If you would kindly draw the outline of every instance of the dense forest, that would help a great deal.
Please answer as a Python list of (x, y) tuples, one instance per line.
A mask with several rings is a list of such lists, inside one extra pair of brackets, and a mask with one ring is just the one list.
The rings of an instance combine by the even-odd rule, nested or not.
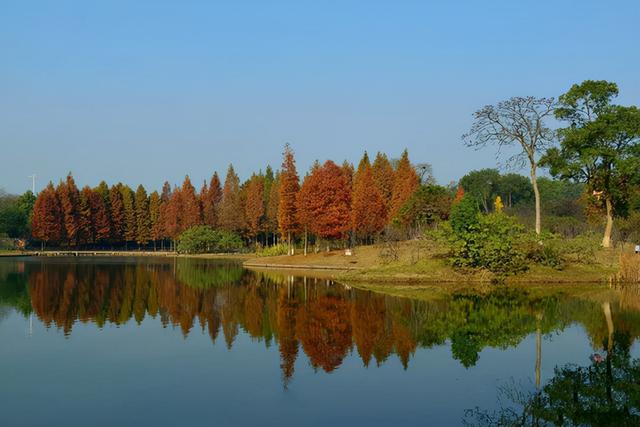
[[(604, 248), (616, 242), (640, 241), (640, 110), (634, 106), (622, 106), (611, 103), (618, 93), (617, 84), (604, 81), (584, 81), (557, 98), (516, 97), (476, 111), (471, 129), (461, 138), (468, 147), (515, 147), (514, 165), (529, 168), (529, 177), (491, 169), (473, 170), (459, 180), (442, 187), (434, 181), (429, 164), (411, 162), (406, 149), (397, 160), (378, 152), (372, 162), (366, 151), (356, 167), (347, 161), (339, 164), (331, 160), (314, 163), (303, 177), (298, 173), (292, 147), (285, 145), (282, 165), (276, 172), (269, 166), (242, 182), (231, 164), (222, 182), (217, 172), (197, 190), (187, 175), (180, 186), (165, 182), (160, 191), (148, 192), (141, 184), (134, 189), (123, 183), (110, 185), (103, 181), (96, 188), (77, 186), (71, 173), (56, 185), (52, 181), (35, 197), (30, 191), (19, 197), (0, 194), (0, 235), (26, 239), (32, 247), (148, 249), (176, 249), (176, 242), (186, 242), (178, 250), (188, 251), (238, 250), (242, 247), (277, 247), (283, 253), (291, 253), (297, 245), (305, 253), (311, 248), (364, 244), (391, 238), (403, 239), (421, 236), (427, 231), (450, 223), (454, 237), (465, 245), (483, 229), (488, 233), (517, 234), (524, 227), (542, 239), (545, 232), (569, 238), (589, 232), (601, 233)], [(552, 131), (546, 122), (552, 118), (565, 126)], [(539, 176), (539, 168), (547, 168), (551, 177)]]

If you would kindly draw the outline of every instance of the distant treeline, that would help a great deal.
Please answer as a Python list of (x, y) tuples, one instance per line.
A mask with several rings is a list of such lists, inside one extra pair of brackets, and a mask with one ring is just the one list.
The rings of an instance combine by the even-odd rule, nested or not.
[(296, 234), (330, 240), (344, 240), (352, 236), (365, 240), (379, 233), (395, 218), (420, 185), (420, 179), (405, 150), (399, 160), (391, 162), (384, 153), (378, 153), (372, 164), (366, 152), (356, 169), (348, 162), (338, 165), (329, 159), (323, 164), (316, 162), (300, 183), (293, 153), (288, 144), (285, 148), (281, 169), (275, 172), (269, 167), (242, 183), (231, 165), (222, 184), (217, 173), (197, 191), (187, 175), (180, 187), (165, 182), (161, 192), (154, 191), (150, 195), (141, 184), (135, 190), (121, 183), (110, 186), (104, 181), (94, 188), (86, 186), (79, 190), (71, 173), (55, 187), (52, 182), (36, 197), (31, 220), (31, 238), (45, 245), (77, 247), (89, 246), (164, 247), (177, 239), (182, 232), (199, 224), (239, 234), (248, 242), (259, 242), (266, 245), (276, 243), (280, 235), (290, 243)]

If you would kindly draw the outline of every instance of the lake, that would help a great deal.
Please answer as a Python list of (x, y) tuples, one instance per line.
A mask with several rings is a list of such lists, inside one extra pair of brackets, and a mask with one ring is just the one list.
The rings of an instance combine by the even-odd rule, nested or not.
[(411, 292), (412, 297), (392, 296), (346, 286), (329, 280), (246, 270), (237, 263), (185, 258), (28, 258), (0, 258), (0, 426), (87, 425), (330, 425), (489, 425), (521, 419), (569, 425), (639, 425), (640, 335), (640, 291), (636, 288), (610, 289), (606, 286), (580, 286), (515, 288), (496, 285), (438, 292)]

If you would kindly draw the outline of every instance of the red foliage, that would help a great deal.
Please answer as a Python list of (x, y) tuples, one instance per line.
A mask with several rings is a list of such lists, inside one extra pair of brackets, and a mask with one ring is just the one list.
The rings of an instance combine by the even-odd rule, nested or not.
[(343, 238), (350, 229), (350, 210), (351, 194), (347, 177), (343, 169), (331, 161), (327, 161), (324, 165), (313, 168), (310, 174), (306, 177), (303, 185), (304, 189), (298, 198), (299, 206), (301, 210), (298, 217), (313, 234), (323, 238)]
[(58, 199), (59, 199), (63, 215), (63, 222), (66, 238), (69, 244), (73, 246), (78, 245), (78, 234), (80, 229), (78, 208), (79, 200), (79, 192), (75, 184), (75, 182), (71, 174), (68, 174), (65, 182), (60, 182), (56, 190)]
[(352, 196), (351, 220), (353, 229), (358, 237), (365, 238), (378, 233), (383, 230), (387, 222), (387, 215), (384, 198), (375, 184), (372, 169), (368, 161), (358, 168), (354, 181)]
[(35, 238), (46, 243), (53, 242), (58, 242), (62, 240), (63, 236), (63, 215), (59, 201), (52, 183), (50, 182), (46, 188), (38, 194), (34, 206), (32, 220), (32, 233)]

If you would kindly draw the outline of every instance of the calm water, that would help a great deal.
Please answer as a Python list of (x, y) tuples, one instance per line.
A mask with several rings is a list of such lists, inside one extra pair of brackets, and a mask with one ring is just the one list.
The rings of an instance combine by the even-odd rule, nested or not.
[(640, 293), (634, 289), (582, 288), (547, 291), (492, 287), (484, 290), (426, 294), (419, 299), (390, 296), (354, 289), (326, 280), (251, 272), (233, 264), (201, 260), (130, 258), (11, 258), (0, 259), (0, 425), (414, 425), (485, 425), (518, 417), (594, 425), (639, 425), (640, 371), (636, 338), (640, 333)]

